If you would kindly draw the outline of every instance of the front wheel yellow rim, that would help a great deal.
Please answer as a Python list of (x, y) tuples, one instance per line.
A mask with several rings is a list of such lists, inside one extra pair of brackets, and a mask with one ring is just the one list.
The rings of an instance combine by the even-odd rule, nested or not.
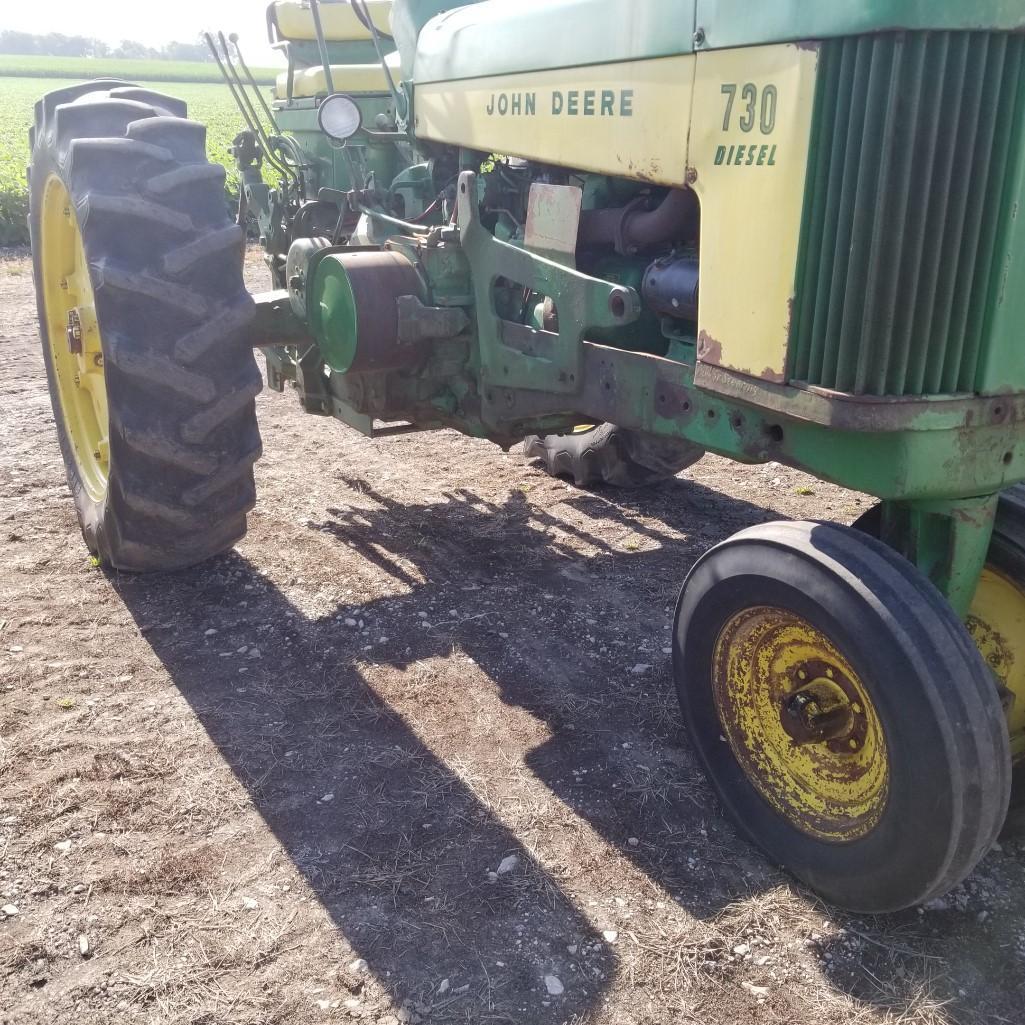
[(70, 194), (58, 175), (52, 174), (44, 185), (40, 216), (40, 280), (45, 310), (45, 331), (55, 391), (59, 402), (66, 435), (71, 447), (78, 475), (85, 490), (94, 501), (100, 501), (106, 493), (109, 475), (109, 421), (102, 341), (96, 315), (94, 295), (79, 222)]
[(738, 612), (722, 628), (715, 644), (712, 668), (712, 689), (724, 736), (745, 775), (767, 803), (796, 828), (813, 837), (832, 842), (850, 842), (868, 834), (879, 823), (887, 802), (889, 762), (882, 724), (865, 687), (848, 662), (824, 634), (795, 613), (779, 608), (758, 605)]

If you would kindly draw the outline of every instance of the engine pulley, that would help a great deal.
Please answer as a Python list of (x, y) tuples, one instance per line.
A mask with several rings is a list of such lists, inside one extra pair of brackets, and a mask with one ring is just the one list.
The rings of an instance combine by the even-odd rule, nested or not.
[(400, 331), (399, 300), (410, 295), (421, 302), (426, 299), (426, 289), (414, 263), (401, 253), (385, 249), (377, 251), (335, 252), (323, 257), (317, 265), (306, 297), (310, 322), (318, 339), (324, 361), (334, 371), (340, 373), (359, 373), (396, 370), (414, 366), (422, 355), (424, 344), (407, 340)]

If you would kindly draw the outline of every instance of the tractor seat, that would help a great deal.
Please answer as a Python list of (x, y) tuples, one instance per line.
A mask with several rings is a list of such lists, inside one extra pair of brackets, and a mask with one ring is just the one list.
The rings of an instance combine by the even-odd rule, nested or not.
[[(309, 4), (298, 0), (276, 0), (268, 12), (269, 21), (276, 26), (280, 38), (290, 41), (312, 41), (316, 39), (314, 20)], [(353, 42), (371, 40), (371, 35), (358, 18), (350, 3), (325, 3), (320, 6), (321, 19), (326, 42)], [(391, 35), (390, 18), (393, 0), (366, 0), (367, 9), (373, 23), (383, 35)]]
[[(383, 67), (377, 62), (364, 64), (330, 65), (334, 88), (337, 92), (388, 94), (388, 83)], [(294, 76), (292, 98), (309, 98), (328, 94), (328, 88), (325, 73), (321, 66), (296, 69)], [(288, 72), (278, 75), (274, 91), (274, 99), (288, 100)], [(397, 51), (385, 56), (394, 79), (399, 78), (399, 55)]]

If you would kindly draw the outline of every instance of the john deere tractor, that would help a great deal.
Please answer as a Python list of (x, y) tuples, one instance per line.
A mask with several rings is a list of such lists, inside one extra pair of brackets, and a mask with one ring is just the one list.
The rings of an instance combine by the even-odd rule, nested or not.
[[(271, 95), (255, 86), (233, 38), (209, 38), (245, 123), (233, 146), (242, 188), (237, 212), (226, 209), (223, 169), (207, 162), (203, 131), (177, 99), (114, 80), (53, 91), (38, 103), (32, 136), (31, 219), (41, 329), (57, 428), (87, 546), (107, 566), (126, 571), (176, 570), (227, 550), (243, 536), (260, 446), (253, 402), (262, 385), (253, 351), (263, 350), (270, 389), (292, 389), (306, 412), (333, 417), (371, 437), (448, 428), (527, 452), (580, 483), (645, 484), (673, 475), (708, 451), (748, 464), (777, 460), (881, 500), (858, 525), (787, 521), (748, 528), (702, 556), (684, 583), (676, 613), (673, 665), (685, 725), (723, 804), (746, 836), (831, 902), (868, 913), (898, 909), (938, 896), (964, 878), (992, 845), (1007, 815), (1013, 768), (1025, 756), (1025, 406), (1025, 0), (840, 0), (827, 4), (737, 0), (278, 0), (268, 10), (268, 31), (288, 64)], [(241, 280), (246, 225), (258, 225), (272, 289), (251, 297)]]

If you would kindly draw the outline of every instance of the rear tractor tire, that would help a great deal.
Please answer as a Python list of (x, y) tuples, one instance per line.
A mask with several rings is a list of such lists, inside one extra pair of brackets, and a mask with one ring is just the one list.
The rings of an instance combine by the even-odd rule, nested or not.
[(61, 450), (86, 545), (101, 564), (136, 572), (184, 568), (231, 548), (245, 534), (247, 513), (255, 503), (253, 465), (262, 452), (254, 405), (262, 380), (246, 334), (255, 308), (243, 282), (244, 235), (228, 216), (224, 195), (224, 170), (206, 161), (204, 126), (187, 120), (183, 102), (121, 82), (102, 81), (51, 92), (36, 105), (30, 173), (30, 223), (39, 318), (47, 376)]
[(971, 636), (942, 595), (914, 566), (882, 543), (849, 527), (795, 521), (760, 525), (737, 534), (704, 555), (690, 573), (677, 606), (673, 669), (687, 731), (724, 805), (742, 833), (829, 902), (861, 913), (891, 912), (937, 897), (961, 881), (995, 842), (1007, 810), (1011, 769), (1007, 730), (997, 688)]
[(578, 487), (587, 487), (603, 484), (626, 488), (645, 487), (671, 478), (704, 456), (704, 450), (688, 441), (649, 435), (608, 424), (581, 427), (570, 433), (528, 437), (524, 442), (524, 454), (529, 458), (538, 458), (551, 476), (571, 478)]

